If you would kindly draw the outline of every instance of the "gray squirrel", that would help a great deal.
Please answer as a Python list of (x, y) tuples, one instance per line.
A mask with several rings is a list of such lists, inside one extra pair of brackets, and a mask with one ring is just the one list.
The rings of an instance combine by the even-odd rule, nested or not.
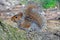
[[(24, 11), (22, 12), (20, 12), (12, 17), (11, 20), (17, 23), (19, 28), (24, 30), (28, 30), (29, 32), (30, 29), (40, 31), (43, 27), (44, 26), (45, 26), (46, 21), (44, 15), (42, 14), (44, 14), (42, 10), (43, 9), (39, 9), (41, 8), (35, 4), (36, 3), (32, 4), (30, 3), (26, 5)], [(21, 23), (21, 20), (23, 16), (23, 13), (25, 15), (24, 19)], [(35, 25), (36, 24), (38, 25)], [(35, 26), (32, 26), (33, 25)]]

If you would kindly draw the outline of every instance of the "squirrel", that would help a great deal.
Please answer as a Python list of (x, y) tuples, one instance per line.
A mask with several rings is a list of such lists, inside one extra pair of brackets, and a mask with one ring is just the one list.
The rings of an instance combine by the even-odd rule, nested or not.
[[(20, 29), (20, 25), (22, 28), (27, 28), (27, 29), (31, 26), (32, 22), (36, 22), (34, 23), (38, 24), (38, 25), (41, 30), (43, 22), (44, 19), (40, 13), (41, 13), (38, 6), (33, 4), (27, 4), (29, 5), (25, 6), (25, 8), (23, 12), (20, 12), (12, 17), (11, 20), (17, 23), (18, 23)], [(21, 20), (23, 16), (24, 15), (25, 15), (24, 19), (21, 23)]]

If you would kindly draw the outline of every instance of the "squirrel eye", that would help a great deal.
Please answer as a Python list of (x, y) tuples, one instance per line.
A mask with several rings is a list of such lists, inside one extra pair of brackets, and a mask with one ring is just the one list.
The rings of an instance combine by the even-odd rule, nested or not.
[(15, 18), (17, 18), (16, 16)]

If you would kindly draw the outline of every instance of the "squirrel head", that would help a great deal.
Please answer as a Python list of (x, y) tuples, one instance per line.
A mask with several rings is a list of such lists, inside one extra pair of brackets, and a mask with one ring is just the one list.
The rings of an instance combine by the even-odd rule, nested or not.
[(17, 14), (12, 17), (11, 19), (13, 22), (17, 22), (17, 21), (21, 20), (21, 19), (23, 15), (23, 13), (21, 12)]

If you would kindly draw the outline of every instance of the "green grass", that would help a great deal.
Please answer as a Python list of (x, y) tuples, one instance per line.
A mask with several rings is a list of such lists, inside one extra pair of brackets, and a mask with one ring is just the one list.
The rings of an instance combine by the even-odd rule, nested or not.
[(27, 40), (26, 37), (26, 35), (24, 31), (20, 30), (17, 28), (15, 28), (10, 25), (3, 23), (5, 22), (0, 21), (0, 40)]

